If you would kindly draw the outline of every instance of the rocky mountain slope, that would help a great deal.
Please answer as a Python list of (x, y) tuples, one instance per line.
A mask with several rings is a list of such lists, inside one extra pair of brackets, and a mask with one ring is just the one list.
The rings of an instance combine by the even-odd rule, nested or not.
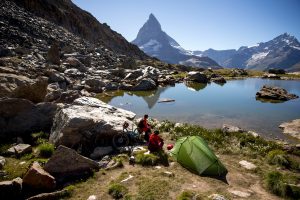
[(181, 47), (175, 40), (162, 30), (161, 26), (159, 22), (152, 13), (147, 21), (139, 31), (136, 39), (131, 42), (136, 45), (147, 54), (153, 57), (155, 57), (163, 61), (174, 64), (181, 64), (198, 67), (204, 67), (221, 68), (216, 62), (211, 59), (207, 57), (199, 57), (192, 54), (192, 52), (186, 50)]
[(89, 13), (81, 9), (74, 4), (73, 4), (71, 0), (11, 0), (21, 7), (46, 20), (62, 27), (66, 29), (70, 32), (94, 44), (106, 46), (105, 47), (116, 52), (135, 57), (142, 59), (148, 57), (134, 45), (126, 41), (124, 37), (118, 33), (110, 29), (110, 28), (106, 23), (102, 24), (94, 17)]
[(255, 45), (251, 47), (243, 46), (236, 50), (215, 50), (211, 49), (204, 51), (194, 51), (193, 54), (200, 56), (207, 56), (215, 60), (222, 66), (231, 68), (234, 67), (238, 67), (248, 69), (262, 70), (266, 70), (272, 68), (284, 69), (288, 71), (300, 71), (300, 43), (295, 37), (285, 33), (267, 42), (262, 42)]

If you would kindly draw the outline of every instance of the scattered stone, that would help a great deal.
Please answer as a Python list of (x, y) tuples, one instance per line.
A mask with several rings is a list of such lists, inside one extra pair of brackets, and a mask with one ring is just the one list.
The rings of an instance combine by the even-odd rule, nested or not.
[(153, 168), (157, 169), (161, 169), (161, 166), (156, 166)]
[(253, 131), (247, 131), (247, 133), (255, 137), (259, 137), (259, 134)]
[(32, 151), (32, 149), (31, 145), (27, 144), (19, 144), (17, 145), (12, 147), (7, 150), (7, 153), (11, 155), (16, 155), (18, 156), (23, 155), (29, 153), (33, 152)]
[(59, 146), (47, 163), (45, 165), (44, 169), (53, 176), (54, 176), (56, 180), (58, 183), (62, 183), (69, 180), (73, 180), (78, 178), (85, 177), (91, 175), (94, 170), (99, 170), (99, 166), (98, 163), (88, 158), (84, 157), (80, 155), (74, 150), (64, 146)]
[(137, 91), (153, 90), (157, 88), (156, 84), (152, 79), (148, 78), (147, 79), (143, 79), (139, 82), (138, 82), (136, 86), (131, 89)]
[(22, 179), (18, 177), (19, 178), (14, 179), (11, 181), (6, 181), (0, 182), (0, 199), (3, 200), (9, 199), (10, 200), (18, 200), (21, 198), (22, 188)]
[(169, 177), (174, 177), (175, 175), (173, 172), (165, 171), (164, 170), (163, 175)]
[(95, 195), (90, 195), (87, 200), (97, 200), (97, 196)]
[(226, 82), (225, 78), (223, 77), (215, 77), (217, 78), (212, 78), (211, 80), (216, 83), (219, 84), (225, 84)]
[(296, 119), (294, 120), (293, 120), (289, 122), (285, 122), (279, 125), (279, 128), (283, 129), (283, 133), (286, 134), (287, 134), (293, 137), (300, 139), (300, 119)]
[(129, 176), (121, 181), (121, 183), (126, 182), (127, 182), (135, 177), (131, 175), (129, 175)]
[(54, 190), (56, 186), (56, 182), (54, 177), (52, 176), (41, 167), (38, 162), (34, 162), (30, 169), (28, 170), (23, 179), (23, 186), (34, 190), (41, 191), (52, 191)]
[(172, 99), (164, 98), (166, 99), (161, 99), (157, 102), (159, 103), (163, 103), (172, 102), (176, 102), (174, 101), (176, 100)]
[(223, 133), (238, 132), (244, 132), (244, 130), (239, 127), (234, 126), (226, 124), (223, 124), (222, 129), (221, 129)]
[(261, 89), (261, 90), (256, 93), (256, 98), (268, 99), (275, 100), (285, 101), (298, 98), (298, 96), (294, 94), (290, 94), (284, 89), (279, 87), (271, 86), (264, 85)]
[(217, 194), (213, 194), (207, 197), (210, 199), (213, 200), (227, 200), (223, 195)]
[(54, 42), (51, 46), (48, 52), (47, 57), (48, 62), (49, 62), (56, 65), (60, 65), (60, 51), (59, 46), (57, 42)]
[(200, 83), (208, 83), (209, 81), (209, 80), (205, 74), (201, 72), (193, 71), (188, 73), (186, 78), (184, 79), (187, 81), (192, 81)]
[(50, 200), (63, 199), (69, 195), (69, 194), (68, 190), (64, 190), (66, 189), (58, 191), (57, 191), (49, 193), (45, 193), (39, 194), (35, 196), (31, 197), (25, 200)]
[(0, 168), (1, 170), (4, 166), (6, 162), (5, 158), (1, 156), (0, 157)]
[(245, 168), (249, 170), (253, 170), (257, 168), (257, 166), (250, 162), (243, 160), (239, 162), (240, 165)]
[(246, 192), (235, 190), (229, 190), (230, 193), (238, 197), (243, 198), (247, 198), (251, 196), (252, 195), (252, 191), (250, 194), (250, 192)]
[(107, 155), (105, 156), (101, 159), (102, 160), (98, 162), (100, 168), (106, 168), (111, 160), (111, 158)]
[[(133, 118), (135, 117), (135, 113), (111, 106), (95, 98), (87, 97), (82, 97), (75, 100), (72, 105), (66, 107), (61, 110), (56, 114), (50, 137), (50, 141), (56, 145), (64, 145), (70, 147), (75, 147), (82, 143), (83, 139), (86, 145), (83, 145), (84, 150), (86, 148), (90, 149), (94, 144), (98, 137), (109, 136), (123, 132), (123, 123), (127, 121), (131, 128)], [(88, 156), (89, 154), (93, 152), (89, 152)]]
[(113, 148), (112, 146), (109, 146), (105, 147), (96, 147), (93, 152), (90, 156), (90, 158), (95, 159), (93, 160), (100, 158), (109, 154), (113, 152)]

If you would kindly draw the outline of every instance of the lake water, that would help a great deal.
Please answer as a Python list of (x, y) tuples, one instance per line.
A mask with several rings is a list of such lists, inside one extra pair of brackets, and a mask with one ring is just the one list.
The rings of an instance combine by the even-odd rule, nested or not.
[[(208, 84), (198, 84), (186, 85), (183, 83), (176, 84), (175, 87), (163, 87), (159, 88), (155, 91), (147, 92), (118, 92), (118, 96), (111, 97), (106, 101), (111, 105), (133, 111), (139, 116), (148, 113), (150, 117), (156, 118), (161, 120), (166, 119), (178, 122), (187, 122), (200, 125), (207, 128), (219, 128), (225, 123), (238, 126), (247, 130), (252, 130), (261, 134), (269, 138), (278, 138), (291, 140), (291, 138), (282, 134), (282, 130), (278, 128), (281, 123), (295, 119), (300, 118), (300, 98), (297, 99), (279, 103), (262, 102), (255, 99), (255, 94), (264, 84), (275, 86), (284, 87), (288, 92), (300, 95), (300, 81), (292, 80), (274, 80), (250, 78), (242, 80), (232, 80), (223, 85), (219, 85), (214, 83)], [(159, 100), (165, 98), (175, 99), (175, 102), (165, 103), (158, 103)]]

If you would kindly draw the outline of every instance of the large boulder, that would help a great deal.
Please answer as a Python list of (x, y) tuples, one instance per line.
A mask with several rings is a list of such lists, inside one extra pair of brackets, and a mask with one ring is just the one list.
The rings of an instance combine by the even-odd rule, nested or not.
[(0, 182), (0, 199), (3, 200), (9, 199), (10, 200), (17, 200), (21, 199), (22, 187), (22, 179), (18, 177), (19, 178), (14, 179), (11, 181), (6, 181)]
[(90, 77), (85, 80), (85, 85), (86, 83), (85, 89), (89, 92), (101, 93), (103, 90), (102, 88), (106, 86), (105, 82), (101, 81), (99, 76), (98, 78), (95, 77)]
[(290, 94), (284, 89), (279, 87), (264, 85), (261, 89), (261, 90), (256, 93), (256, 98), (268, 99), (275, 100), (285, 101), (298, 98), (298, 96), (294, 94)]
[(35, 103), (42, 102), (44, 99), (46, 95), (47, 91), (48, 79), (45, 77), (40, 77), (37, 79), (31, 79), (27, 77), (19, 75), (14, 74), (10, 74), (0, 73), (0, 97), (22, 98), (27, 99)]
[(47, 163), (45, 164), (44, 169), (48, 172), (53, 176), (54, 176), (56, 180), (59, 184), (63, 183), (67, 181), (75, 180), (79, 178), (86, 177), (90, 175), (95, 171), (99, 170), (99, 166), (97, 162), (94, 161), (79, 154), (74, 150), (64, 146), (59, 146)]
[(204, 74), (205, 73), (194, 71), (192, 71), (188, 73), (186, 78), (184, 79), (187, 81), (192, 81), (200, 83), (208, 83), (209, 81), (208, 77)]
[(38, 162), (34, 162), (30, 169), (27, 172), (23, 178), (23, 187), (25, 187), (28, 189), (39, 191), (52, 191), (54, 190), (56, 186), (56, 182), (54, 177), (52, 176), (41, 167)]
[(77, 58), (73, 57), (68, 57), (65, 62), (71, 67), (74, 68), (78, 69), (80, 72), (86, 72), (87, 70), (86, 66), (80, 62)]
[(53, 118), (58, 108), (57, 104), (49, 103), (44, 103), (34, 104), (28, 100), (24, 99), (10, 98), (0, 98), (0, 138), (9, 138), (18, 136), (22, 136), (38, 131), (50, 131), (53, 122)]
[(148, 78), (146, 79), (142, 79), (142, 80), (138, 82), (136, 86), (131, 89), (137, 91), (153, 90), (157, 88), (156, 84), (152, 79)]
[(94, 145), (97, 138), (105, 136), (112, 136), (119, 133), (123, 131), (123, 124), (126, 120), (130, 125), (135, 116), (135, 113), (111, 106), (95, 98), (87, 97), (82, 97), (75, 100), (72, 105), (66, 107), (61, 110), (56, 114), (50, 136), (50, 141), (56, 145), (63, 145), (77, 149), (80, 146), (89, 146), (93, 151), (94, 147), (91, 145)]
[(285, 122), (279, 125), (279, 128), (283, 129), (283, 133), (286, 134), (290, 135), (296, 138), (300, 139), (300, 119), (296, 119), (294, 120), (293, 120), (289, 122)]

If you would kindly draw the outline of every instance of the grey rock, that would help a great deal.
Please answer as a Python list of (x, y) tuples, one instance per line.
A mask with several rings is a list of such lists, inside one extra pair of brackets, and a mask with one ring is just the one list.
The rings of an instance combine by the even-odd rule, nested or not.
[(279, 125), (279, 128), (283, 129), (283, 133), (286, 134), (291, 135), (293, 137), (300, 139), (300, 119), (296, 119), (294, 120), (293, 120), (289, 122), (285, 122)]
[(193, 71), (188, 73), (186, 78), (184, 79), (187, 81), (192, 81), (200, 83), (208, 83), (209, 81), (209, 80), (205, 74), (201, 72), (200, 72)]
[(250, 162), (243, 160), (239, 162), (240, 165), (245, 168), (249, 170), (253, 170), (257, 168), (257, 166)]
[(18, 177), (19, 178), (16, 178), (11, 181), (6, 181), (0, 182), (0, 199), (7, 200), (5, 199), (14, 200), (18, 200), (21, 198), (22, 188), (22, 179)]
[(270, 73), (266, 73), (264, 74), (263, 74), (262, 78), (275, 79), (281, 79), (280, 76), (279, 76), (275, 74)]
[(83, 65), (85, 64), (83, 64), (77, 59), (73, 57), (68, 57), (65, 62), (72, 68), (76, 68), (77, 69), (81, 72), (86, 72), (87, 70), (87, 68)]
[(85, 88), (85, 89), (90, 92), (100, 93), (104, 90), (101, 88), (105, 87), (106, 84), (102, 81), (101, 82), (100, 77), (92, 77), (85, 80), (86, 87)]
[(267, 99), (276, 100), (285, 101), (293, 99), (299, 98), (298, 96), (294, 94), (290, 94), (284, 89), (279, 87), (264, 85), (261, 89), (261, 90), (256, 93), (256, 98), (260, 99)]
[(59, 146), (47, 163), (45, 164), (44, 169), (53, 176), (54, 176), (57, 182), (59, 183), (63, 183), (70, 180), (75, 180), (79, 178), (91, 175), (94, 170), (99, 170), (99, 166), (97, 162), (94, 161), (79, 154), (74, 150), (64, 146)]
[(57, 191), (49, 193), (42, 193), (31, 197), (25, 200), (49, 200), (64, 199), (64, 198), (69, 196), (69, 194), (70, 194), (68, 190), (64, 189), (64, 190)]
[(209, 195), (208, 198), (212, 200), (227, 200), (223, 195), (217, 194), (211, 194), (213, 195)]
[(238, 132), (244, 132), (244, 130), (239, 127), (234, 126), (226, 124), (223, 124), (222, 129), (221, 129), (223, 133)]
[(47, 92), (48, 79), (45, 77), (40, 77), (37, 79), (31, 79), (27, 77), (19, 75), (11, 74), (4, 74), (0, 73), (0, 97), (22, 98), (24, 98), (36, 103), (41, 102), (43, 101)]
[(226, 79), (225, 81), (224, 77), (215, 77), (217, 78), (212, 78), (211, 80), (216, 83), (222, 84), (226, 83)]
[(0, 157), (0, 170), (3, 168), (6, 162), (5, 158), (1, 156)]
[(131, 125), (135, 114), (129, 111), (114, 107), (107, 104), (95, 98), (87, 97), (82, 97), (75, 100), (72, 105), (62, 109), (56, 114), (50, 137), (50, 141), (56, 145), (64, 145), (70, 147), (75, 147), (85, 141), (89, 147), (90, 143), (94, 144), (94, 140), (105, 135), (112, 136), (119, 133), (123, 131), (123, 122), (128, 121)]
[(137, 91), (153, 90), (157, 88), (157, 87), (156, 83), (151, 79), (149, 78), (147, 79), (142, 79), (139, 83), (138, 82), (136, 86), (131, 89)]
[(54, 42), (51, 46), (48, 52), (47, 57), (48, 62), (52, 63), (53, 64), (59, 65), (60, 63), (60, 50), (57, 42)]
[(33, 152), (32, 151), (32, 149), (31, 145), (27, 144), (19, 144), (17, 145), (16, 145), (12, 147), (7, 150), (7, 153), (13, 155), (23, 155), (29, 153)]
[(93, 152), (90, 156), (90, 158), (95, 159), (93, 160), (98, 159), (109, 154), (113, 152), (113, 148), (112, 146), (108, 146), (106, 147), (96, 147)]

